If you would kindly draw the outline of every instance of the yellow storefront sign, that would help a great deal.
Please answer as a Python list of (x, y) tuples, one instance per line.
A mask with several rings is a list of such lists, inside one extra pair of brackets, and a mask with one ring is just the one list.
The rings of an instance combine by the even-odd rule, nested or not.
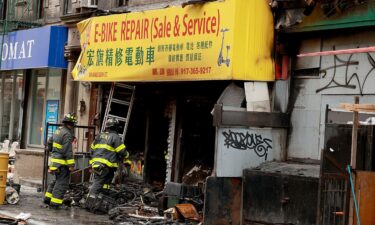
[(269, 81), (274, 80), (274, 69), (272, 56), (273, 40), (273, 20), (267, 0), (227, 0), (201, 4), (191, 5), (184, 7), (174, 7), (163, 9), (91, 18), (79, 23), (78, 28), (80, 32), (82, 51), (80, 56), (72, 73), (75, 80), (88, 81), (177, 81), (200, 80), (246, 80)]

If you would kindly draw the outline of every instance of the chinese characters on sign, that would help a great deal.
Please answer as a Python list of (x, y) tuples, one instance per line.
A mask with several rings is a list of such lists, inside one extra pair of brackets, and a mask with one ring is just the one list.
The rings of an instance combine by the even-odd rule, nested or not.
[[(129, 66), (143, 65), (145, 61), (145, 63), (151, 64), (154, 62), (155, 48), (150, 46), (151, 47), (146, 48), (146, 55), (144, 55), (143, 47), (136, 47), (135, 50), (132, 46), (125, 49), (125, 53), (123, 55), (124, 49), (120, 48), (112, 49), (114, 48), (108, 48), (104, 50), (102, 49), (97, 49), (96, 51), (91, 49), (87, 51), (87, 57), (88, 61), (87, 65), (90, 66), (96, 65), (97, 66), (121, 66), (123, 63)], [(105, 57), (105, 62), (104, 60)]]

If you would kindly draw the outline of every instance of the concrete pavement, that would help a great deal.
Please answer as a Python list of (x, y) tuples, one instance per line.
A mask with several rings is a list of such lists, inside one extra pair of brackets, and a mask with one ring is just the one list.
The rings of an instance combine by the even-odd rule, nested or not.
[(31, 225), (69, 225), (73, 224), (78, 225), (88, 225), (92, 224), (99, 225), (111, 225), (116, 224), (110, 221), (107, 215), (99, 215), (93, 214), (82, 209), (73, 207), (69, 209), (63, 210), (65, 209), (56, 210), (45, 208), (42, 203), (42, 193), (38, 193), (36, 188), (31, 187), (21, 186), (20, 201), (17, 205), (0, 205), (0, 215), (11, 217), (15, 217), (22, 212), (25, 213), (31, 213), (31, 218), (27, 222)]

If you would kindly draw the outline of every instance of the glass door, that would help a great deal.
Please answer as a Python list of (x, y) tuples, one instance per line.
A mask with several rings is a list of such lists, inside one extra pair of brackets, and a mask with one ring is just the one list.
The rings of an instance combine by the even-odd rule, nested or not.
[(12, 135), (13, 140), (18, 140), (18, 142), (21, 138), (22, 130), (22, 121), (24, 94), (24, 75), (23, 71), (17, 71), (13, 79), (14, 79), (13, 90), (14, 88), (13, 97), (14, 101), (13, 102), (13, 111), (12, 116), (13, 114), (12, 126), (10, 130), (10, 132)]
[(9, 135), (10, 125), (10, 119), (12, 107), (12, 102), (13, 96), (12, 92), (13, 88), (13, 82), (12, 75), (8, 74), (1, 76), (1, 133), (0, 137), (1, 141), (11, 138)]
[(47, 70), (34, 70), (32, 74), (32, 79), (31, 86), (32, 84), (31, 93), (31, 106), (30, 110), (31, 114), (29, 130), (29, 144), (38, 146), (42, 145), (43, 129), (44, 113), (44, 109), (46, 92), (47, 76), (46, 78)]
[(21, 115), (22, 112), (21, 105), (23, 98), (23, 93), (24, 89), (23, 84), (24, 74), (22, 70), (16, 71), (7, 71), (1, 72), (0, 76), (0, 140), (1, 142), (7, 139), (11, 141), (20, 141), (21, 130), (20, 129), (22, 124)]
[(38, 70), (33, 70), (32, 74), (31, 85), (31, 90), (30, 97), (31, 99), (29, 107), (29, 125), (28, 130), (29, 134), (28, 139), (28, 145), (33, 147), (39, 147), (43, 146), (45, 136), (46, 122), (58, 123), (58, 114), (60, 106), (62, 70), (60, 69), (40, 69)]

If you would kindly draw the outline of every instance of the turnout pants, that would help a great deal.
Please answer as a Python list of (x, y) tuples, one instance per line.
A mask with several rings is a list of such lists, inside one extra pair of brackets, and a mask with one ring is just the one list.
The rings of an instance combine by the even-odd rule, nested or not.
[(66, 166), (62, 166), (54, 173), (55, 177), (55, 178), (48, 186), (46, 194), (45, 192), (45, 197), (44, 201), (52, 206), (60, 206), (63, 202), (64, 195), (68, 189), (69, 188), (70, 174), (69, 168)]
[(94, 169), (94, 180), (92, 185), (90, 189), (89, 195), (92, 196), (96, 196), (101, 192), (104, 190), (108, 190), (113, 179), (116, 168), (110, 168), (106, 166), (103, 165), (103, 166)]

